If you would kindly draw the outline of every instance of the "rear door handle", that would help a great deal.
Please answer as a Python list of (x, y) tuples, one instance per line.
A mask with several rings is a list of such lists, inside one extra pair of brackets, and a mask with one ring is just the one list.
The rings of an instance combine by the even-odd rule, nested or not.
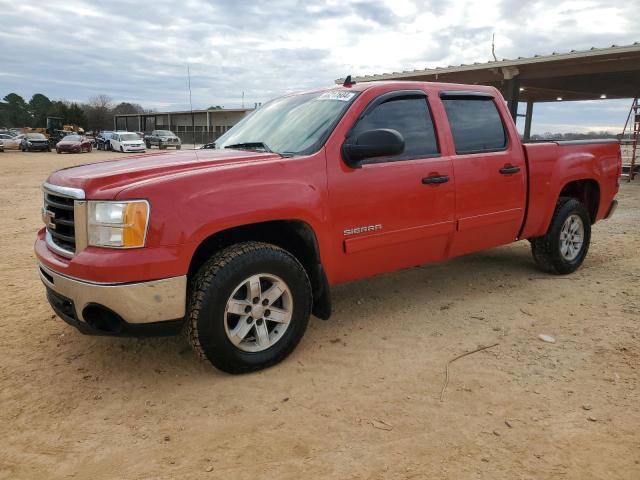
[(436, 175), (432, 176), (431, 176), (423, 178), (422, 181), (423, 184), (439, 184), (446, 183), (449, 181), (449, 177), (445, 175), (440, 176)]
[(505, 166), (499, 169), (499, 173), (505, 175), (509, 174), (518, 173), (520, 170), (520, 168), (515, 166), (505, 165)]

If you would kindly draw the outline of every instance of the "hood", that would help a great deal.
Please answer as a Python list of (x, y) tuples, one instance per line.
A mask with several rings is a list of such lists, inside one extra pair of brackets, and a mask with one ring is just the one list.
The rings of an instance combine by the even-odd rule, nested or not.
[(75, 140), (62, 140), (56, 145), (61, 146), (71, 146), (80, 145), (81, 143), (81, 141)]
[(141, 182), (178, 175), (185, 172), (201, 169), (220, 169), (247, 163), (268, 161), (281, 158), (278, 154), (248, 151), (230, 150), (183, 150), (174, 152), (158, 152), (136, 155), (63, 169), (52, 173), (47, 181), (52, 184), (56, 185), (83, 189), (88, 199), (106, 199), (113, 198), (125, 188)]

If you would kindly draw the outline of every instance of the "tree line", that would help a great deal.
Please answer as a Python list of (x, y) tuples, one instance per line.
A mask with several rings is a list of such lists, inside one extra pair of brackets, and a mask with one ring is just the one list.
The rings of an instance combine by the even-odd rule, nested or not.
[(612, 139), (619, 138), (619, 134), (614, 133), (607, 131), (590, 131), (585, 133), (572, 132), (564, 133), (555, 133), (547, 132), (543, 134), (532, 134), (531, 139), (532, 141), (569, 140), (579, 140), (602, 139)]
[(72, 102), (64, 100), (50, 100), (46, 95), (39, 93), (34, 94), (28, 102), (16, 93), (8, 93), (0, 104), (0, 127), (13, 128), (31, 127), (36, 128), (46, 128), (46, 117), (57, 117), (62, 118), (64, 124), (73, 124), (82, 127), (86, 130), (108, 130), (113, 128), (113, 114), (143, 113), (147, 112), (140, 104), (125, 102), (115, 103), (112, 98), (106, 95), (99, 95), (92, 97), (86, 102)]

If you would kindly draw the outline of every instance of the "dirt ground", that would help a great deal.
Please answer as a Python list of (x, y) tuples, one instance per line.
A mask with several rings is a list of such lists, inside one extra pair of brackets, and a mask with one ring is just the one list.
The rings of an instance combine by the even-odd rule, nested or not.
[[(197, 360), (183, 338), (123, 339), (83, 336), (53, 315), (36, 272), (32, 243), (40, 225), (41, 183), (51, 170), (116, 155), (102, 152), (75, 155), (0, 153), (0, 193), (4, 229), (0, 231), (2, 307), (0, 345), (0, 478), (153, 479), (157, 478), (266, 479), (598, 479), (640, 479), (640, 182), (622, 185), (615, 217), (594, 227), (592, 246), (582, 270), (563, 279), (535, 271), (527, 242), (334, 288), (334, 316), (327, 322), (314, 319), (295, 353), (280, 365), (254, 375), (228, 376)], [(440, 401), (446, 362), (460, 354), (495, 342), (500, 345), (453, 362), (444, 402)], [(555, 336), (555, 344), (540, 341), (539, 333)]]

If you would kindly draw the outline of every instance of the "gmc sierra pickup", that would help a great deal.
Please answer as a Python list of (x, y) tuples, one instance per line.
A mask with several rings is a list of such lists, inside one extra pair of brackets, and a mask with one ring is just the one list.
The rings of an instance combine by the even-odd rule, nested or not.
[(264, 368), (285, 358), (301, 340), (311, 314), (326, 320), (331, 314), (330, 286), (386, 272), (442, 260), (522, 240), (530, 241), (535, 264), (549, 274), (570, 274), (583, 263), (589, 247), (592, 224), (613, 214), (621, 166), (619, 144), (610, 141), (556, 142), (523, 145), (499, 91), (491, 87), (415, 82), (383, 82), (352, 85), (285, 96), (265, 104), (216, 141), (218, 149), (151, 153), (55, 171), (44, 184), (43, 228), (38, 232), (35, 250), (48, 299), (57, 315), (84, 333), (119, 335), (178, 333), (184, 326), (195, 352), (226, 372), (237, 373)]

